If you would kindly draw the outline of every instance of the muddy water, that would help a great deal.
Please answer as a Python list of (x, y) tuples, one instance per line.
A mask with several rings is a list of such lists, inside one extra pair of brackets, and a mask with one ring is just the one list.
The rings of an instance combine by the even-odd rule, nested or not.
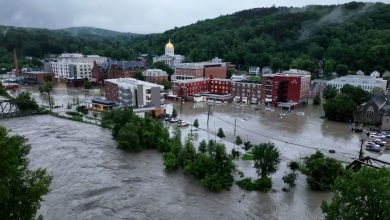
[[(91, 125), (59, 119), (49, 116), (40, 116), (17, 118), (0, 121), (4, 125), (15, 133), (27, 136), (32, 147), (30, 156), (32, 167), (45, 167), (53, 176), (52, 190), (46, 197), (39, 212), (47, 219), (315, 219), (322, 218), (320, 207), (322, 200), (330, 198), (331, 194), (309, 191), (303, 175), (298, 176), (296, 189), (288, 193), (282, 192), (283, 183), (280, 179), (286, 171), (285, 167), (288, 162), (312, 153), (318, 148), (326, 152), (330, 149), (335, 149), (337, 153), (333, 156), (347, 161), (356, 156), (359, 148), (359, 137), (351, 132), (348, 125), (324, 121), (318, 117), (322, 114), (320, 109), (310, 106), (298, 110), (306, 112), (304, 116), (297, 115), (296, 112), (288, 113), (281, 120), (278, 110), (274, 112), (263, 112), (249, 107), (236, 107), (232, 105), (213, 106), (207, 129), (207, 104), (184, 103), (180, 117), (192, 122), (196, 117), (200, 122), (200, 130), (194, 132), (197, 142), (203, 139), (217, 139), (214, 134), (217, 128), (222, 127), (227, 135), (228, 139), (234, 139), (234, 121), (236, 120), (236, 134), (253, 142), (273, 141), (282, 153), (282, 161), (279, 171), (273, 175), (274, 191), (269, 193), (247, 192), (234, 185), (231, 190), (218, 193), (212, 193), (202, 188), (199, 182), (179, 172), (168, 174), (164, 172), (160, 153), (153, 151), (147, 151), (137, 154), (128, 154), (115, 148), (115, 143), (111, 138), (110, 131)], [(256, 176), (251, 161), (237, 161), (239, 168), (248, 176)], [(66, 102), (68, 97), (73, 97), (67, 90), (58, 89), (54, 92)], [(235, 146), (231, 143), (223, 140), (229, 150)], [(191, 128), (182, 128), (184, 136)], [(179, 111), (179, 103), (174, 103), (175, 108)], [(172, 128), (176, 125), (166, 125)], [(84, 95), (76, 92), (80, 97)]]
[[(52, 185), (52, 191), (45, 198), (40, 211), (47, 219), (292, 219), (315, 219), (321, 216), (319, 207), (322, 200), (328, 198), (329, 194), (308, 191), (303, 175), (298, 178), (298, 186), (294, 192), (287, 193), (281, 192), (282, 184), (280, 179), (284, 172), (279, 172), (273, 176), (275, 192), (268, 193), (246, 192), (233, 185), (231, 191), (219, 193), (212, 193), (202, 188), (198, 181), (178, 173), (166, 174), (163, 170), (161, 155), (154, 151), (148, 151), (138, 154), (128, 154), (116, 149), (109, 131), (94, 126), (59, 119), (48, 116), (34, 116), (7, 120), (0, 122), (15, 133), (27, 136), (32, 146), (30, 155), (32, 166), (37, 167), (45, 167), (54, 177)], [(255, 175), (250, 162), (239, 162), (240, 168), (248, 174)], [(282, 162), (281, 167), (286, 166), (286, 162)]]

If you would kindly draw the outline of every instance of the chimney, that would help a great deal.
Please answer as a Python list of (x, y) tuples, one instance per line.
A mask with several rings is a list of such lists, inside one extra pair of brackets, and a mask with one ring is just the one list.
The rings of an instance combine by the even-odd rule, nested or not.
[(18, 67), (18, 63), (16, 51), (16, 48), (13, 48), (13, 55), (15, 70), (15, 74), (18, 78), (20, 76), (20, 72)]

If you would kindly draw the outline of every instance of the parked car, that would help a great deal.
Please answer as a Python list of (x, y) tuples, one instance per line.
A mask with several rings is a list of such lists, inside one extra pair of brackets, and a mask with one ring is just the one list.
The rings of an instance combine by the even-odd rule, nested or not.
[(183, 120), (181, 121), (177, 124), (179, 128), (180, 127), (184, 127), (189, 125), (189, 122)]
[(370, 145), (366, 145), (366, 150), (376, 152), (380, 152), (381, 148), (380, 150), (380, 146), (376, 145), (377, 146)]
[(176, 123), (180, 120), (177, 118), (171, 118), (170, 121), (170, 123)]

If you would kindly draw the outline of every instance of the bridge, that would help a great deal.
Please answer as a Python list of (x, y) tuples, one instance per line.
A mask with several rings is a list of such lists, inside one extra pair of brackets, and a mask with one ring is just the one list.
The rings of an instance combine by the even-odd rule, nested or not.
[(35, 114), (39, 111), (36, 110), (28, 111), (20, 111), (14, 102), (9, 98), (2, 96), (0, 96), (0, 119), (2, 119), (14, 117), (25, 116)]
[(380, 169), (378, 168), (388, 168), (390, 167), (390, 163), (386, 161), (381, 160), (367, 156), (360, 159), (355, 160), (345, 168), (347, 169), (351, 169), (355, 171), (359, 170), (362, 166), (363, 166)]

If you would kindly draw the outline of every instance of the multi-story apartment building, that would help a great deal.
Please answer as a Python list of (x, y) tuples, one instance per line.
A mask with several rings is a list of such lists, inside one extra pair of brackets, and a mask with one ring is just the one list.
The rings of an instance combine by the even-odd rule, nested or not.
[(119, 78), (117, 79), (109, 79), (105, 80), (105, 96), (108, 100), (116, 102), (124, 106), (129, 106), (137, 108), (142, 108), (151, 107), (160, 108), (164, 101), (163, 92), (164, 86), (156, 84), (143, 81), (137, 80), (133, 78)]
[(173, 82), (173, 94), (182, 97), (186, 98), (193, 95), (198, 94), (202, 94), (211, 93), (221, 95), (226, 95), (231, 94), (232, 88), (232, 81), (228, 79), (212, 79), (198, 78), (194, 78), (196, 79), (180, 80)]
[(81, 54), (75, 53), (65, 53), (60, 55), (59, 55), (57, 59), (53, 59), (44, 63), (45, 71), (53, 72), (56, 79), (75, 80), (85, 80), (83, 79), (91, 80), (92, 76), (92, 72), (91, 72), (94, 62), (99, 63), (107, 62), (107, 57), (101, 57), (97, 55), (89, 55), (85, 56)]
[(232, 84), (232, 92), (233, 100), (236, 102), (240, 102), (253, 104), (257, 104), (260, 102), (261, 98), (261, 84), (260, 82), (250, 81), (233, 81)]
[(263, 75), (262, 81), (261, 92), (261, 101), (267, 104), (274, 105), (274, 106), (283, 104), (284, 103), (289, 103), (289, 105), (293, 106), (298, 104), (307, 102), (309, 97), (310, 91), (310, 81), (311, 77), (310, 73), (306, 71), (296, 70), (291, 70), (281, 73), (271, 74), (267, 74)]
[(213, 60), (208, 62), (190, 63), (182, 63), (176, 66), (175, 70), (175, 74), (171, 76), (172, 81), (183, 79), (198, 78), (218, 78), (225, 79), (227, 74), (227, 70), (226, 63), (222, 62), (222, 60), (218, 58), (214, 58)]
[(359, 75), (348, 75), (346, 76), (340, 77), (329, 81), (328, 80), (327, 85), (331, 85), (335, 87), (339, 92), (344, 85), (348, 84), (353, 86), (360, 87), (364, 90), (370, 92), (376, 87), (382, 88), (385, 92), (386, 90), (387, 81), (381, 78), (376, 78), (376, 75), (371, 76)]

